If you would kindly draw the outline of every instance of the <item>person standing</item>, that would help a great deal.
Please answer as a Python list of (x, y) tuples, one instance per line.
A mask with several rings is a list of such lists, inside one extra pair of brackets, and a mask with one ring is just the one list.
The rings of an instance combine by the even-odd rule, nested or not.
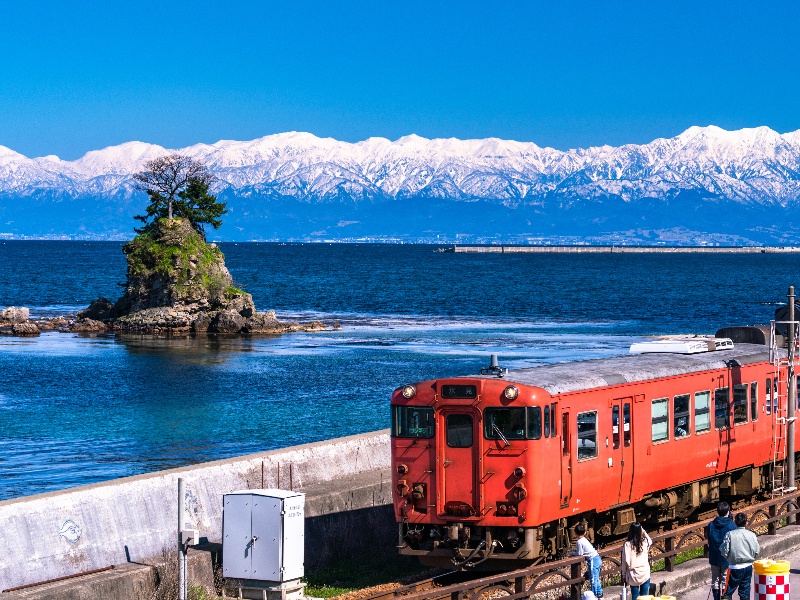
[(718, 515), (707, 527), (706, 536), (708, 543), (709, 553), (708, 557), (711, 570), (711, 583), (713, 595), (713, 600), (720, 600), (728, 567), (728, 560), (721, 554), (720, 549), (727, 533), (737, 528), (730, 516), (730, 505), (723, 501), (718, 504), (717, 510)]
[(649, 593), (650, 576), (649, 550), (652, 545), (652, 541), (648, 535), (643, 529), (640, 523), (634, 522), (630, 526), (627, 538), (622, 551), (622, 573), (625, 583), (630, 584), (631, 594), (630, 600), (636, 600), (640, 594), (644, 595)]
[(575, 534), (578, 536), (576, 542), (577, 551), (572, 555), (585, 557), (591, 576), (591, 583), (592, 591), (598, 599), (603, 598), (603, 592), (600, 580), (600, 572), (602, 565), (602, 560), (597, 552), (589, 541), (585, 537), (586, 529), (583, 523), (579, 523), (575, 528)]
[(722, 596), (723, 600), (731, 600), (734, 591), (738, 589), (738, 595), (741, 600), (749, 600), (753, 567), (753, 563), (760, 553), (760, 547), (755, 534), (746, 529), (747, 519), (745, 513), (737, 513), (735, 519), (736, 529), (728, 532), (723, 541), (720, 551), (729, 564), (728, 584)]

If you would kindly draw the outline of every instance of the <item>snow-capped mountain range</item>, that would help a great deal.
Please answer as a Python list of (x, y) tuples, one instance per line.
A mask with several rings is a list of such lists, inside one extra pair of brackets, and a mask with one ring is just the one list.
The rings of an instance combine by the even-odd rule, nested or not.
[[(800, 207), (800, 130), (782, 135), (766, 127), (729, 131), (712, 126), (690, 128), (674, 138), (658, 139), (645, 145), (604, 146), (562, 151), (527, 143), (490, 138), (477, 140), (427, 139), (412, 135), (393, 141), (377, 137), (353, 144), (303, 133), (282, 133), (247, 142), (223, 141), (171, 150), (137, 141), (90, 152), (74, 162), (52, 156), (29, 158), (0, 145), (0, 232), (33, 231), (35, 219), (24, 218), (26, 207), (35, 212), (58, 203), (68, 235), (76, 219), (68, 218), (69, 206), (99, 218), (120, 217), (106, 229), (124, 231), (124, 220), (142, 208), (145, 195), (135, 190), (132, 175), (142, 169), (146, 161), (169, 152), (178, 152), (202, 162), (218, 178), (214, 190), (229, 202), (232, 235), (280, 239), (281, 220), (289, 219), (290, 237), (316, 234), (335, 237), (347, 227), (363, 236), (397, 235), (380, 225), (382, 211), (390, 222), (399, 218), (413, 227), (414, 219), (402, 218), (404, 207), (425, 223), (424, 232), (448, 231), (434, 220), (448, 214), (459, 233), (492, 237), (492, 221), (496, 228), (513, 225), (515, 235), (568, 237), (581, 223), (595, 234), (615, 235), (630, 229), (675, 229), (756, 239), (752, 231), (766, 231), (778, 220)], [(717, 221), (721, 217), (720, 231), (708, 231), (703, 223)], [(50, 223), (40, 234), (59, 234)]]

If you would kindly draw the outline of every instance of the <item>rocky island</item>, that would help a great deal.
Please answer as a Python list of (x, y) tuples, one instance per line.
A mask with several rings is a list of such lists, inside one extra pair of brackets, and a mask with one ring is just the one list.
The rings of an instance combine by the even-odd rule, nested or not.
[(205, 333), (260, 333), (275, 334), (301, 330), (319, 330), (327, 327), (318, 321), (303, 325), (278, 321), (273, 311), (257, 312), (250, 294), (236, 287), (224, 262), (224, 256), (216, 244), (206, 242), (187, 220), (179, 218), (160, 219), (149, 232), (140, 235), (122, 248), (128, 262), (126, 292), (114, 304), (102, 297), (78, 314), (79, 319), (106, 322), (115, 331), (126, 333), (170, 334)]
[(115, 303), (102, 296), (79, 314), (31, 321), (28, 308), (10, 307), (0, 312), (0, 333), (23, 336), (37, 335), (43, 330), (82, 332), (112, 332), (163, 335), (220, 334), (278, 334), (296, 331), (317, 331), (328, 327), (317, 321), (306, 324), (280, 322), (273, 311), (257, 312), (251, 295), (235, 286), (220, 249), (205, 239), (204, 226), (218, 228), (227, 209), (208, 189), (214, 179), (203, 165), (185, 156), (173, 154), (147, 161), (145, 170), (133, 176), (151, 200), (143, 215), (133, 217), (143, 224), (134, 239), (123, 247), (127, 260), (127, 277), (124, 294)]
[(127, 260), (127, 279), (125, 292), (115, 303), (103, 297), (93, 302), (88, 308), (73, 315), (43, 320), (31, 320), (28, 309), (11, 307), (0, 311), (0, 333), (23, 336), (38, 335), (41, 329), (77, 332), (110, 332), (164, 335), (215, 334), (278, 334), (297, 331), (316, 331), (326, 329), (326, 325), (317, 321), (305, 324), (278, 321), (274, 311), (258, 312), (250, 295), (235, 286), (220, 249), (213, 243), (207, 243), (185, 218), (159, 219), (148, 232), (139, 235), (123, 247)]

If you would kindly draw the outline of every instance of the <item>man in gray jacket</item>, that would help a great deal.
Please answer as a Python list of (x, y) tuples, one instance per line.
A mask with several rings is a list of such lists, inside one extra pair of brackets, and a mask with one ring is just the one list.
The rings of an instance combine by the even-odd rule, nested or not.
[(731, 600), (734, 591), (738, 589), (738, 595), (741, 600), (749, 600), (753, 567), (753, 563), (760, 553), (759, 543), (754, 533), (746, 529), (747, 519), (745, 513), (737, 513), (734, 519), (737, 529), (730, 531), (726, 534), (720, 550), (721, 554), (729, 562), (729, 572), (727, 586), (722, 596), (723, 600)]

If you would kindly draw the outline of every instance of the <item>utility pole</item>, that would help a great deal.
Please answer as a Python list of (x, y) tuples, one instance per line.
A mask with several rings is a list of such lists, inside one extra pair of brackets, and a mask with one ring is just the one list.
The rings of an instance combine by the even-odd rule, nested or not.
[(187, 600), (188, 593), (186, 577), (186, 558), (187, 546), (184, 542), (184, 537), (183, 533), (185, 525), (184, 521), (185, 515), (185, 487), (183, 478), (178, 478), (178, 576), (178, 600)]
[[(795, 417), (797, 406), (797, 382), (795, 374), (795, 339), (796, 335), (795, 326), (795, 296), (794, 287), (790, 286), (788, 290), (788, 354), (787, 377), (788, 381), (787, 433), (787, 475), (788, 491), (794, 491), (795, 487)], [(788, 523), (794, 524), (797, 516), (791, 515), (788, 519)]]

